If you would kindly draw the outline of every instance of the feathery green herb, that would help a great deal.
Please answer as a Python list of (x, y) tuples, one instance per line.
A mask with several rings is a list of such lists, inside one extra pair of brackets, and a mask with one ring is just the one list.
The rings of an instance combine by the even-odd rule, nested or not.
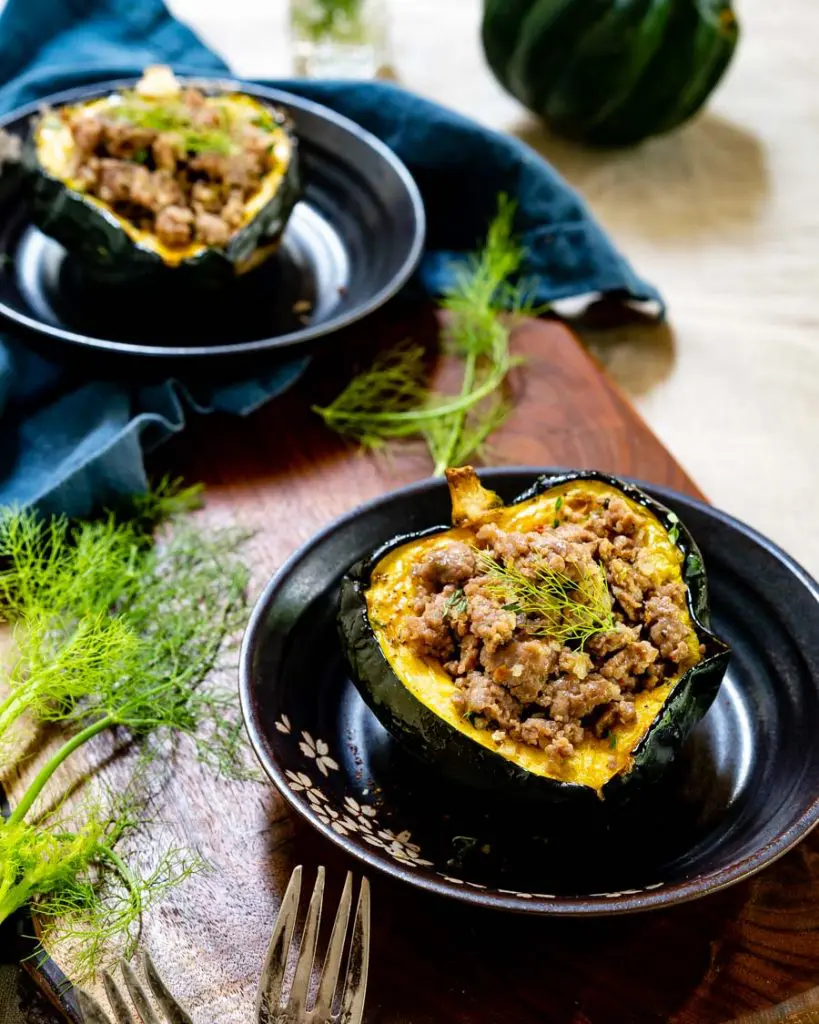
[(672, 543), (676, 545), (678, 543), (680, 532), (680, 526), (678, 517), (672, 511), (668, 515), (668, 521), (672, 524), (668, 531), (668, 536)]
[(211, 128), (204, 128), (194, 125), (190, 109), (182, 100), (144, 100), (132, 95), (127, 101), (110, 107), (106, 112), (111, 117), (133, 126), (162, 133), (167, 132), (178, 135), (180, 144), (186, 152), (193, 153), (215, 152), (221, 154), (230, 154), (234, 148), (230, 132), (230, 114), (227, 106), (212, 104), (213, 109), (218, 111), (220, 116), (220, 126)]
[(696, 553), (690, 553), (686, 560), (686, 575), (692, 575), (704, 573), (704, 566), (701, 558)]
[(342, 392), (329, 407), (315, 409), (333, 430), (365, 447), (376, 448), (391, 440), (418, 436), (423, 409), (430, 396), (426, 380), (426, 354), (422, 345), (404, 342), (379, 354), (369, 368), (352, 379)]
[(550, 637), (564, 644), (575, 643), (582, 649), (587, 641), (597, 633), (613, 630), (615, 626), (612, 609), (612, 602), (604, 570), (601, 566), (582, 574), (579, 579), (574, 579), (545, 565), (538, 566), (528, 575), (513, 563), (504, 563), (485, 551), (476, 549), (481, 570), (486, 576), (486, 588), (504, 603), (505, 608), (526, 616), (532, 624), (528, 627), (537, 634)]
[(64, 817), (59, 808), (32, 823), (0, 826), (0, 922), (28, 902), (36, 908), (41, 944), (47, 946), (58, 937), (63, 950), (70, 950), (71, 969), (79, 979), (91, 975), (110, 953), (109, 945), (128, 958), (135, 952), (143, 913), (169, 890), (200, 870), (203, 864), (186, 849), (171, 847), (164, 850), (155, 866), (148, 873), (139, 873), (124, 861), (118, 849), (129, 835), (141, 827), (142, 810), (126, 796), (112, 801), (108, 806), (89, 804)]
[[(62, 746), (40, 767), (0, 828), (0, 922), (28, 901), (63, 934), (74, 925), (83, 963), (90, 968), (116, 933), (131, 934), (146, 902), (194, 869), (182, 851), (172, 850), (146, 878), (131, 871), (114, 847), (140, 821), (137, 806), (114, 797), (67, 822), (56, 812), (42, 809), (42, 795), (58, 768), (91, 739), (111, 727), (124, 730), (140, 748), (145, 766), (181, 734), (188, 734), (203, 760), (235, 778), (247, 775), (240, 754), (241, 734), (233, 699), (208, 680), (223, 650), (245, 619), (247, 571), (237, 552), (246, 536), (233, 529), (205, 532), (177, 519), (196, 499), (196, 493), (168, 487), (137, 501), (130, 518), (112, 515), (96, 522), (72, 522), (62, 517), (41, 518), (29, 511), (4, 510), (0, 515), (0, 615), (13, 629), (12, 662), (5, 675), (7, 694), (0, 704), (0, 766), (11, 767), (19, 720), (56, 723), (62, 732)], [(150, 528), (167, 515), (176, 522), (155, 542)]]
[(562, 508), (563, 504), (563, 498), (561, 494), (557, 499), (555, 503), (555, 513), (553, 521), (553, 528), (556, 530), (560, 523), (559, 513)]
[(447, 467), (464, 463), (480, 449), (511, 412), (512, 404), (505, 389), (509, 372), (519, 362), (509, 351), (510, 334), (515, 318), (539, 313), (532, 300), (529, 286), (512, 284), (524, 254), (512, 235), (515, 204), (502, 195), (482, 251), (454, 269), (454, 282), (440, 304), (449, 314), (443, 348), (461, 361), (463, 368), (461, 387), (457, 395), (447, 395), (431, 390), (427, 382), (426, 354), (422, 346), (406, 342), (378, 356), (369, 368), (354, 378), (329, 406), (314, 408), (328, 426), (338, 433), (366, 447), (378, 447), (386, 441), (422, 437), (432, 457), (435, 475), (441, 475)]
[(456, 615), (465, 613), (468, 609), (468, 600), (462, 588), (455, 589), (451, 595), (445, 600), (443, 611), (444, 615), (452, 614)]

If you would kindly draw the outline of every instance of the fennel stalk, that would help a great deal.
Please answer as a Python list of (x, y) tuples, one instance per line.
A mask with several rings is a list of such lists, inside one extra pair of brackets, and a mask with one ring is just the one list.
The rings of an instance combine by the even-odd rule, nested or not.
[[(245, 537), (234, 530), (204, 532), (178, 520), (196, 495), (170, 490), (139, 502), (130, 520), (110, 515), (101, 521), (76, 523), (60, 517), (43, 520), (28, 511), (0, 511), (0, 617), (14, 629), (14, 658), (7, 675), (8, 694), (0, 704), (0, 768), (13, 767), (13, 742), (23, 718), (59, 727), (63, 742), (38, 770), (0, 828), (0, 924), (26, 902), (62, 932), (76, 930), (85, 968), (92, 970), (116, 935), (124, 936), (125, 951), (132, 947), (143, 907), (171, 884), (186, 878), (196, 863), (182, 850), (170, 850), (150, 875), (141, 878), (116, 848), (122, 838), (142, 822), (143, 810), (135, 799), (116, 797), (70, 814), (58, 800), (57, 810), (39, 810), (43, 793), (59, 768), (96, 735), (113, 728), (123, 729), (142, 751), (142, 773), (149, 771), (151, 760), (179, 734), (189, 734), (202, 759), (223, 772), (242, 777), (240, 734), (232, 700), (207, 681), (226, 644), (245, 620), (247, 571), (237, 552)], [(162, 515), (174, 520), (170, 533), (154, 542), (149, 529)]]
[(372, 448), (389, 441), (418, 437), (424, 439), (432, 459), (434, 475), (442, 475), (447, 467), (462, 464), (475, 454), (507, 417), (513, 406), (505, 390), (509, 372), (519, 361), (510, 353), (510, 335), (515, 319), (541, 312), (533, 303), (528, 285), (514, 282), (523, 260), (523, 251), (512, 235), (516, 205), (503, 195), (481, 251), (453, 270), (454, 281), (440, 305), (449, 315), (443, 338), (444, 349), (462, 361), (461, 387), (456, 395), (444, 395), (430, 389), (426, 377), (424, 348), (408, 341), (379, 355), (370, 367), (355, 377), (328, 407), (313, 407), (331, 429), (362, 446)]

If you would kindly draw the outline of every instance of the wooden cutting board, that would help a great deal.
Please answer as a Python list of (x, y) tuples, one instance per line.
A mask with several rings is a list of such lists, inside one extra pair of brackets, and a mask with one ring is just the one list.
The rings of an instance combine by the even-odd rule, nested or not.
[[(672, 1021), (676, 1024), (722, 1024), (728, 1020), (761, 1021), (754, 1012), (799, 997), (768, 1020), (819, 1021), (819, 945), (819, 833), (757, 878), (691, 904), (647, 915), (584, 921), (532, 920), (452, 905), (373, 876), (373, 938), (367, 1024), (542, 1024), (615, 1024)], [(190, 880), (146, 916), (143, 940), (197, 1024), (250, 1024), (259, 971), (284, 886), (295, 864), (329, 866), (331, 906), (347, 869), (358, 867), (290, 815), (275, 789), (264, 783), (224, 783), (181, 755), (157, 799), (159, 814), (172, 834), (202, 852), (212, 870)], [(292, 392), (245, 420), (215, 417), (201, 420), (161, 452), (153, 468), (207, 484), (206, 516), (215, 522), (236, 521), (256, 529), (251, 554), (255, 593), (288, 555), (329, 521), (363, 501), (430, 473), (423, 448), (362, 455), (328, 432), (309, 407), (336, 394), (350, 373), (351, 361), (373, 344), (436, 330), (435, 314), (421, 310), (411, 324), (393, 311), (339, 340)], [(523, 324), (515, 333), (515, 349), (527, 362), (516, 375), (517, 406), (513, 416), (492, 441), (493, 463), (597, 468), (701, 495), (697, 488), (566, 327), (554, 321)], [(49, 962), (36, 974), (39, 983), (74, 1021), (70, 996), (59, 992), (60, 972)], [(102, 771), (114, 785), (123, 768), (103, 745), (88, 753), (92, 762), (110, 761)]]

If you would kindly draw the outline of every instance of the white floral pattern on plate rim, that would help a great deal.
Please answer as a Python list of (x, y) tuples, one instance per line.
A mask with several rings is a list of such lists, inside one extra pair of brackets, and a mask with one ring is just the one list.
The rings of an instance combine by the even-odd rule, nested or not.
[[(434, 867), (434, 863), (421, 857), (421, 848), (412, 841), (410, 831), (403, 831), (397, 834), (379, 824), (377, 810), (371, 805), (362, 803), (349, 795), (344, 797), (343, 810), (339, 811), (331, 805), (330, 799), (306, 772), (286, 769), (285, 774), (291, 792), (304, 794), (315, 817), (323, 824), (342, 836), (357, 834), (366, 843), (385, 852), (398, 862), (411, 867)], [(316, 765), (322, 775), (328, 778), (331, 771), (339, 771), (339, 764), (330, 754), (329, 744), (306, 731), (302, 731), (298, 746), (306, 762)], [(527, 892), (494, 888), (496, 894), (514, 897), (527, 901), (532, 899), (553, 900), (558, 898), (555, 894)], [(487, 892), (487, 886), (438, 872), (434, 872), (447, 883)], [(285, 735), (292, 735), (293, 729), (290, 719), (285, 713), (274, 723), (277, 731)], [(644, 886), (643, 890), (627, 890), (623, 892), (593, 894), (599, 897), (610, 898), (661, 888), (663, 883)]]
[[(290, 790), (295, 793), (303, 793), (314, 816), (323, 824), (342, 836), (356, 834), (369, 845), (381, 849), (401, 864), (416, 867), (433, 867), (432, 862), (421, 857), (421, 848), (412, 841), (411, 833), (405, 830), (397, 834), (379, 823), (376, 809), (368, 804), (364, 804), (348, 795), (344, 797), (342, 810), (333, 806), (330, 799), (307, 772), (286, 769), (285, 774)], [(340, 769), (338, 763), (330, 754), (329, 745), (322, 739), (313, 737), (308, 731), (302, 731), (298, 746), (306, 762), (315, 764), (324, 777)], [(277, 730), (285, 734), (292, 734), (291, 722), (284, 715), (275, 724)]]

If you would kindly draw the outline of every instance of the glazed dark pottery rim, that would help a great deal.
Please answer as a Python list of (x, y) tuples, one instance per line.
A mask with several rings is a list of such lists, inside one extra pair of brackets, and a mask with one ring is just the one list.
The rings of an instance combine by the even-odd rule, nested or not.
[[(411, 207), (415, 229), (403, 263), (390, 282), (359, 306), (323, 322), (270, 338), (229, 344), (179, 347), (138, 344), (88, 336), (40, 321), (0, 302), (0, 318), (32, 334), (70, 345), (113, 355), (156, 358), (165, 361), (181, 359), (206, 360), (229, 356), (291, 354), (294, 349), (311, 347), (321, 340), (351, 326), (381, 308), (406, 285), (420, 262), (426, 238), (426, 214), (419, 189), (406, 166), (386, 144), (351, 120), (325, 106), (292, 93), (233, 78), (192, 75), (179, 75), (180, 81), (211, 91), (238, 91), (290, 109), (300, 110), (322, 119), (353, 136), (373, 151), (399, 180)], [(61, 91), (20, 107), (0, 118), (0, 130), (13, 123), (32, 116), (44, 106), (54, 107), (91, 99), (117, 90), (134, 86), (140, 78), (129, 76)]]
[[(657, 888), (594, 894), (584, 897), (544, 897), (488, 892), (410, 870), (336, 831), (318, 819), (307, 801), (303, 801), (288, 786), (283, 769), (269, 753), (264, 731), (254, 713), (254, 657), (262, 631), (262, 624), (278, 591), (304, 557), (345, 525), (372, 510), (390, 502), (447, 486), (441, 478), (426, 478), (368, 501), (332, 521), (290, 556), (268, 582), (255, 605), (242, 641), (239, 669), (239, 692), (241, 709), (250, 742), (266, 774), (295, 812), (327, 839), (353, 857), (380, 872), (428, 892), (475, 905), (507, 911), (549, 916), (580, 917), (617, 915), (666, 907), (700, 898), (750, 878), (789, 852), (819, 823), (819, 792), (808, 804), (793, 823), (759, 849), (729, 865), (680, 882), (669, 883)], [(778, 545), (740, 520), (699, 500), (669, 489), (626, 476), (618, 478), (672, 504), (677, 500), (689, 505), (734, 530), (767, 551), (788, 568), (819, 601), (819, 583)], [(563, 468), (512, 466), (478, 472), (480, 477), (490, 476), (494, 481), (530, 474), (533, 484), (538, 477), (564, 477), (570, 470)]]

